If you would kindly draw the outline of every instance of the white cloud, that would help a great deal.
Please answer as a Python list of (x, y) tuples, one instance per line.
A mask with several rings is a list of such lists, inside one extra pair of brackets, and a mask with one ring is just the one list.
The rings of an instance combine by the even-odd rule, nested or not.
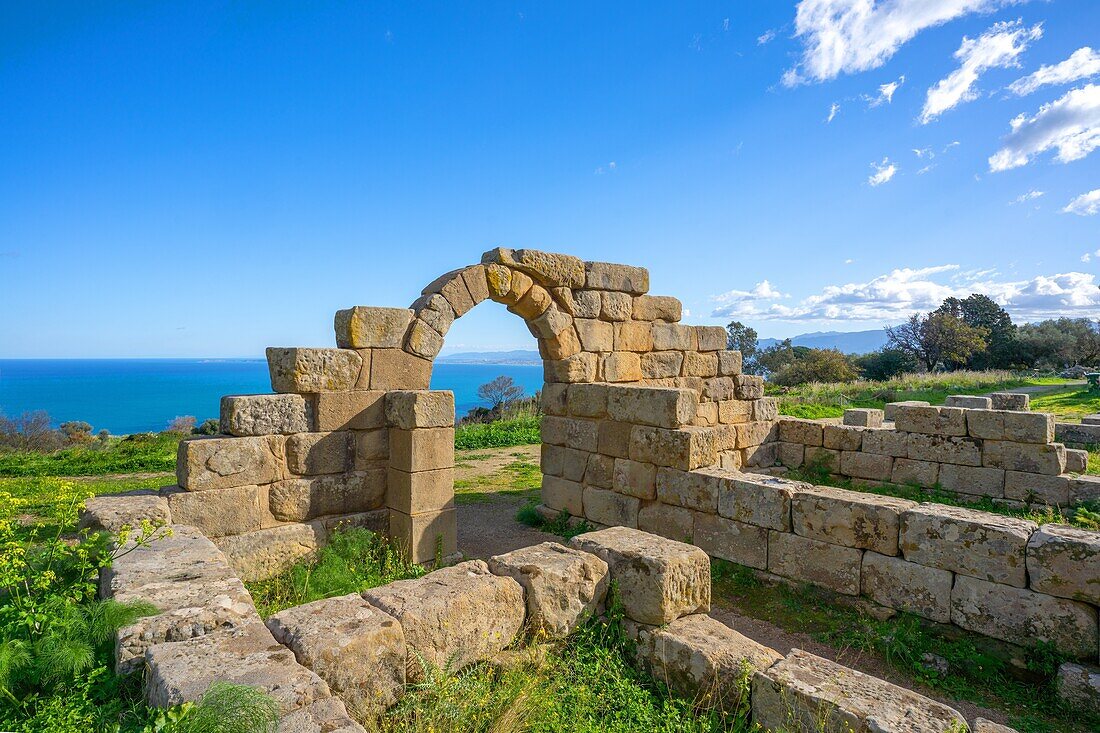
[(1001, 281), (995, 279), (996, 272), (959, 273), (957, 264), (915, 269), (907, 268), (897, 269), (866, 282), (827, 286), (818, 294), (807, 297), (793, 305), (756, 300), (722, 303), (711, 314), (715, 317), (751, 317), (763, 320), (816, 321), (863, 321), (898, 322), (916, 312), (926, 312), (937, 308), (947, 296), (964, 297), (972, 293), (983, 293), (995, 300), (1019, 321), (1065, 316), (1100, 317), (1100, 290), (1093, 275), (1077, 272), (1035, 276), (1029, 280)]
[(1018, 19), (1017, 21), (997, 23), (974, 40), (964, 36), (961, 45), (954, 55), (960, 62), (959, 67), (928, 90), (925, 103), (920, 116), (921, 124), (927, 124), (943, 113), (963, 103), (977, 99), (978, 93), (974, 88), (981, 74), (988, 69), (1018, 66), (1018, 56), (1027, 49), (1030, 42), (1042, 37), (1041, 23), (1026, 29)]
[(921, 149), (914, 149), (912, 150), (916, 157), (921, 158), (927, 157), (930, 158), (934, 158), (935, 156), (934, 152), (929, 148), (923, 148)]
[(723, 19), (723, 23), (722, 25), (723, 31), (728, 32), (730, 29), (730, 17), (729, 19), (728, 17)]
[(1072, 213), (1081, 216), (1092, 216), (1100, 213), (1100, 189), (1096, 189), (1080, 195), (1076, 197), (1063, 208), (1063, 213)]
[(802, 0), (797, 6), (795, 22), (795, 36), (804, 40), (804, 50), (799, 63), (784, 74), (783, 82), (788, 86), (814, 81), (825, 81), (846, 73), (860, 72), (879, 67), (895, 54), (902, 45), (924, 30), (972, 13), (993, 11), (1018, 0), (861, 0)]
[(791, 297), (774, 288), (769, 281), (765, 279), (754, 286), (752, 290), (731, 290), (710, 299), (719, 304), (718, 309), (727, 308), (732, 309), (755, 302), (778, 300)]
[(831, 104), (829, 112), (827, 118), (825, 122), (830, 124), (836, 116), (840, 108), (839, 104), (835, 102)]
[(1091, 258), (1091, 254), (1089, 253), (1085, 253), (1081, 256), (1080, 260), (1085, 263), (1089, 262)]
[(1010, 203), (1013, 204), (1021, 204), (1038, 198), (1046, 194), (1045, 192), (1036, 190), (1031, 190), (1026, 193), (1019, 196)]
[(861, 95), (871, 109), (882, 105), (891, 103), (895, 92), (905, 83), (905, 76), (903, 75), (896, 80), (879, 86), (878, 92), (877, 96)]
[(844, 261), (844, 264), (849, 265), (847, 264), (851, 264), (855, 261), (853, 259), (849, 258)]
[(1083, 158), (1100, 146), (1100, 86), (1090, 84), (1081, 88), (1073, 89), (1055, 101), (1043, 105), (1033, 117), (1020, 115), (1011, 121), (1011, 131), (1006, 139), (1004, 147), (989, 158), (990, 171), (997, 172), (1028, 165), (1033, 156), (1051, 149), (1057, 149), (1057, 159), (1064, 163)]
[(868, 182), (872, 187), (876, 187), (889, 181), (894, 177), (898, 170), (897, 165), (891, 162), (888, 157), (884, 157), (882, 163), (870, 163), (875, 172), (869, 176)]
[(922, 175), (930, 171), (936, 167), (936, 164), (929, 164), (919, 169), (916, 173), (918, 175)]
[(1089, 47), (1083, 47), (1074, 52), (1069, 58), (1055, 65), (1043, 65), (1036, 71), (1015, 81), (1007, 87), (1008, 91), (1020, 96), (1031, 94), (1043, 86), (1064, 84), (1092, 77), (1100, 74), (1100, 54)]
[(595, 169), (594, 174), (597, 175), (603, 175), (603, 174), (615, 171), (617, 167), (616, 161), (611, 161), (605, 166), (600, 166)]
[(757, 38), (757, 45), (764, 45), (768, 43), (773, 40), (776, 36), (776, 31), (773, 29), (769, 29), (764, 33)]

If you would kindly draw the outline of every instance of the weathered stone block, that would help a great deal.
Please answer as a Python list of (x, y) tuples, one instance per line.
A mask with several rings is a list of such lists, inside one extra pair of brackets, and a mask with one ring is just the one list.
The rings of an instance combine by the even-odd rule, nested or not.
[(456, 671), (472, 663), (489, 658), (509, 645), (521, 630), (525, 614), (524, 590), (513, 578), (493, 575), (483, 561), (473, 560), (437, 570), (421, 578), (398, 581), (362, 593), (367, 602), (397, 619), (403, 629), (409, 653), (408, 670), (410, 679), (421, 679), (425, 671), (416, 655), (427, 664)]
[(1095, 666), (1075, 664), (1067, 662), (1059, 667), (1056, 687), (1058, 696), (1061, 700), (1072, 708), (1088, 712), (1100, 716), (1100, 668)]
[(640, 361), (643, 377), (647, 379), (660, 379), (676, 377), (680, 374), (683, 362), (683, 351), (659, 351), (642, 354)]
[(441, 276), (424, 288), (422, 295), (438, 294), (445, 298), (455, 313), (456, 317), (460, 317), (469, 311), (475, 304), (463, 277), (463, 271), (459, 269), (447, 273)]
[(956, 407), (968, 409), (982, 409), (987, 410), (992, 409), (992, 402), (991, 397), (963, 395), (950, 395), (945, 398), (944, 405), (948, 407)]
[(352, 447), (350, 434), (346, 431), (323, 433), (302, 433), (290, 436), (286, 441), (286, 450), (287, 466), (292, 474), (306, 475), (329, 474), (343, 472), (349, 467)]
[(718, 513), (724, 517), (753, 525), (787, 532), (791, 531), (790, 509), (793, 495), (808, 488), (808, 484), (763, 475), (730, 473), (720, 484), (719, 493)]
[(605, 291), (601, 293), (601, 309), (600, 318), (612, 321), (626, 321), (631, 319), (633, 307), (632, 299), (629, 294), (623, 293)]
[(171, 524), (171, 515), (167, 499), (155, 493), (134, 493), (110, 495), (100, 495), (87, 499), (79, 520), (79, 529), (92, 532), (105, 531), (116, 533), (124, 526), (138, 528), (144, 520), (157, 524)]
[(724, 376), (733, 376), (742, 374), (742, 355), (740, 351), (728, 350), (718, 351), (719, 363), (719, 375)]
[(633, 299), (633, 317), (638, 320), (645, 321), (656, 321), (677, 322), (681, 319), (682, 311), (682, 306), (679, 300), (670, 296), (657, 296), (643, 295)]
[(824, 447), (835, 450), (848, 451), (860, 451), (862, 443), (863, 428), (854, 426), (842, 425), (823, 425), (823, 443)]
[(1031, 537), (1027, 546), (1027, 566), (1031, 588), (1036, 591), (1059, 597), (1072, 599), (1100, 605), (1100, 532), (1053, 524), (1042, 525)]
[(362, 430), (381, 428), (385, 426), (384, 398), (386, 393), (380, 390), (354, 390), (349, 392), (335, 393), (321, 393), (314, 395), (312, 403), (315, 427), (293, 432), (326, 432), (351, 429)]
[[(774, 398), (767, 397), (751, 401), (752, 407), (752, 420), (758, 422), (771, 422), (778, 419), (778, 401)], [(716, 380), (707, 380), (710, 381), (718, 381)]]
[(599, 291), (591, 290), (574, 290), (572, 293), (572, 305), (574, 317), (578, 319), (583, 318), (597, 319), (599, 316), (601, 304), (601, 300)]
[(358, 380), (364, 363), (361, 355), (355, 350), (323, 348), (279, 348), (271, 347), (266, 350), (272, 388), (274, 392), (309, 393), (336, 391), (346, 391), (354, 388)]
[(395, 428), (388, 431), (389, 443), (389, 461), (391, 466), (409, 472), (429, 471), (437, 469), (452, 468), (454, 464), (454, 428), (443, 427), (439, 428), (421, 428), (409, 430)]
[(648, 501), (642, 503), (638, 516), (638, 529), (652, 534), (687, 543), (693, 543), (694, 523), (697, 513), (689, 509), (662, 503), (658, 501)]
[(849, 451), (842, 451), (840, 458), (840, 472), (845, 475), (857, 478), (880, 482), (890, 481), (893, 459), (889, 456), (878, 454)]
[(1053, 416), (1043, 413), (1039, 413), (987, 410), (971, 410), (967, 414), (968, 433), (973, 437), (989, 440), (1004, 440), (1027, 443), (1048, 443), (1054, 440), (1054, 425)]
[(615, 334), (614, 347), (616, 351), (649, 352), (652, 348), (652, 341), (651, 324), (646, 321), (629, 321), (615, 324)]
[(940, 436), (967, 436), (966, 411), (961, 408), (913, 405), (900, 405), (895, 408), (894, 417), (895, 426), (898, 431)]
[(608, 490), (586, 486), (583, 491), (583, 500), (584, 516), (590, 520), (601, 525), (612, 526), (637, 527), (640, 504), (640, 500), (634, 497)]
[(697, 405), (696, 414), (693, 424), (697, 426), (715, 426), (719, 424), (718, 419), (719, 410), (717, 402), (702, 402)]
[(896, 416), (896, 412), (899, 407), (912, 406), (929, 406), (928, 401), (911, 400), (909, 401), (902, 401), (887, 403), (884, 407), (884, 417), (886, 421), (894, 421)]
[(777, 447), (777, 459), (780, 464), (789, 468), (798, 468), (804, 463), (804, 458), (805, 446), (800, 443), (794, 443), (780, 442)]
[(629, 458), (630, 434), (633, 426), (627, 423), (604, 420), (598, 424), (598, 451), (603, 454), (620, 458)]
[(993, 409), (1000, 410), (1026, 411), (1030, 409), (1029, 403), (1030, 399), (1029, 395), (1025, 393), (1020, 394), (1016, 393), (999, 392), (990, 394), (992, 402)]
[(689, 471), (662, 467), (657, 470), (656, 481), (657, 498), (664, 503), (688, 508), (704, 512), (712, 513), (717, 512), (719, 488), (724, 474), (720, 471), (710, 472), (703, 470)]
[(841, 455), (840, 451), (828, 449), (822, 447), (804, 446), (804, 464), (806, 465), (824, 470), (829, 473), (836, 473), (840, 471), (840, 461)]
[(487, 268), (483, 265), (474, 265), (462, 269), (462, 277), (474, 305), (478, 304), (489, 298), (487, 278)]
[(1096, 657), (1098, 637), (1096, 609), (1091, 605), (962, 575), (957, 575), (952, 593), (952, 623), (965, 629), (1013, 643), (1050, 642), (1060, 651), (1074, 658), (1091, 659)]
[(612, 323), (592, 318), (577, 318), (574, 322), (583, 349), (592, 352), (611, 352), (614, 348), (614, 327)]
[(425, 359), (433, 359), (441, 350), (444, 344), (443, 336), (441, 335), (426, 322), (420, 319), (414, 319), (409, 329), (404, 348), (407, 352)]
[(547, 416), (541, 420), (541, 436), (543, 441), (552, 444), (565, 446), (590, 452), (597, 452), (599, 429), (599, 423), (593, 420), (564, 418)]
[(327, 515), (348, 514), (373, 510), (382, 507), (387, 490), (386, 471), (379, 468), (368, 471), (318, 477), (286, 480), (274, 483), (269, 488), (270, 509), (275, 518), (282, 521), (301, 522)]
[(566, 511), (573, 516), (584, 517), (583, 498), (583, 486), (579, 483), (551, 476), (544, 476), (541, 492), (542, 502), (551, 509), (559, 511)]
[(609, 489), (613, 488), (614, 476), (614, 465), (616, 458), (594, 453), (588, 456), (587, 463), (583, 476), (583, 481), (588, 485)]
[(656, 496), (656, 465), (635, 461), (623, 458), (616, 458), (613, 471), (613, 486), (614, 490), (627, 495), (649, 500)]
[(1065, 452), (1066, 456), (1066, 464), (1065, 473), (1083, 473), (1087, 470), (1089, 454), (1087, 450), (1081, 449), (1071, 449), (1067, 448)]
[(942, 487), (947, 490), (970, 495), (976, 495), (1000, 498), (1004, 496), (1004, 477), (1005, 473), (1002, 469), (942, 464), (939, 473), (939, 481)]
[(860, 569), (862, 550), (841, 546), (788, 533), (772, 530), (768, 539), (768, 571), (777, 575), (814, 584), (847, 595), (858, 595), (860, 590)]
[(886, 556), (875, 552), (866, 552), (863, 557), (861, 571), (861, 593), (881, 605), (907, 612), (941, 623), (948, 623), (950, 619), (950, 606), (953, 577), (952, 572), (909, 562), (899, 557)]
[[(1065, 471), (1065, 446), (1059, 443), (1047, 444), (1032, 444), (990, 440), (985, 440), (982, 449), (982, 465), (1000, 469), (1057, 476)], [(1016, 413), (1021, 415), (1037, 413)]]
[(600, 373), (604, 381), (611, 382), (637, 382), (643, 380), (639, 355), (631, 352), (614, 352), (603, 356), (600, 365)]
[(653, 347), (655, 351), (694, 351), (696, 347), (696, 335), (692, 327), (674, 323), (667, 323), (655, 322), (652, 329)]
[[(749, 446), (743, 449), (743, 459), (745, 467), (752, 467), (769, 468), (775, 466), (777, 458), (777, 443), (766, 443), (758, 446)], [(807, 447), (809, 451), (815, 448)]]
[(268, 487), (248, 485), (198, 492), (176, 490), (167, 493), (169, 508), (174, 521), (178, 524), (190, 525), (198, 528), (206, 535), (212, 538), (248, 532), (275, 525), (276, 521), (268, 508)]
[(392, 617), (368, 603), (357, 593), (345, 596), (324, 599), (287, 609), (268, 617), (266, 624), (276, 641), (290, 649), (299, 663), (314, 672), (326, 682), (334, 694), (354, 710), (379, 712), (393, 705), (404, 693), (407, 650), (401, 625)]
[(426, 390), (415, 391), (393, 391), (386, 394), (385, 409), (387, 421), (391, 426), (403, 429), (449, 427), (453, 426), (455, 417), (454, 396), (452, 391)]
[(967, 438), (927, 434), (915, 432), (908, 435), (907, 446), (907, 457), (911, 459), (970, 466), (982, 466), (982, 445), (975, 440)]
[(697, 413), (697, 396), (692, 390), (686, 389), (660, 388), (636, 386), (604, 387), (607, 398), (607, 411), (612, 420), (668, 428), (676, 428), (691, 424)]
[(734, 376), (737, 398), (744, 400), (755, 400), (764, 397), (764, 382), (761, 376), (739, 374)]
[(317, 524), (304, 524), (292, 523), (241, 534), (216, 538), (216, 544), (240, 578), (246, 582), (265, 579), (281, 572), (317, 550), (325, 540), (324, 526)]
[(493, 574), (512, 578), (525, 589), (527, 621), (533, 632), (555, 638), (565, 638), (584, 620), (598, 614), (602, 611), (609, 583), (607, 563), (595, 556), (554, 542), (546, 542), (491, 558), (487, 565)]
[(786, 658), (769, 668), (755, 672), (752, 683), (752, 720), (768, 730), (821, 731), (825, 733), (847, 733), (851, 731), (882, 733), (950, 733), (966, 729), (966, 722), (962, 715), (953, 709), (906, 689), (813, 655), (795, 648)]
[(1034, 522), (952, 506), (926, 503), (904, 512), (899, 546), (906, 560), (924, 565), (1023, 588), (1026, 584), (1025, 552), (1028, 539), (1038, 526)]
[(571, 481), (582, 482), (589, 458), (596, 454), (578, 450), (571, 448), (562, 447), (562, 477)]
[(1058, 476), (1012, 471), (1005, 471), (1005, 498), (1011, 499), (1028, 503), (1038, 503), (1053, 506), (1064, 506), (1071, 502), (1071, 496), (1073, 492), (1072, 480), (1066, 476)]
[(337, 698), (327, 698), (298, 709), (282, 717), (279, 722), (277, 733), (366, 733), (364, 728), (350, 717), (342, 701)]
[(357, 306), (350, 309), (336, 311), (334, 322), (337, 344), (341, 348), (359, 349), (364, 348), (400, 348), (403, 344), (406, 332), (415, 315), (413, 309)]
[(585, 267), (585, 288), (620, 291), (638, 295), (646, 293), (649, 288), (649, 275), (648, 270), (639, 267), (599, 262), (586, 262)]
[(311, 403), (303, 396), (296, 394), (277, 394), (273, 395), (250, 395), (224, 396), (221, 400), (220, 431), (224, 434), (238, 436), (258, 436), (276, 434), (288, 434), (311, 431), (313, 421), (313, 411)]
[(171, 535), (161, 531), (149, 543), (118, 556), (111, 565), (101, 569), (99, 576), (99, 596), (106, 598), (139, 591), (143, 587), (158, 583), (195, 581), (203, 583), (224, 580), (233, 576), (224, 556), (212, 542), (195, 527), (183, 525), (171, 525)]
[(747, 448), (775, 441), (777, 431), (775, 424), (768, 422), (754, 422), (740, 423), (734, 426), (736, 437), (736, 446), (740, 448)]
[(825, 487), (805, 487), (793, 494), (791, 507), (793, 532), (806, 537), (849, 547), (868, 549), (886, 555), (897, 555), (901, 513), (918, 505), (914, 501)]
[(177, 481), (181, 487), (190, 491), (198, 491), (227, 488), (235, 486), (266, 484), (278, 479), (282, 473), (283, 438), (274, 436), (259, 436), (243, 438), (192, 438), (180, 442), (177, 452)]
[[(400, 349), (372, 349), (371, 354), (369, 389), (374, 390), (427, 390), (430, 384), (433, 362)], [(359, 388), (366, 388), (361, 382)]]
[(577, 536), (569, 542), (573, 547), (596, 555), (607, 563), (611, 580), (617, 583), (621, 593), (625, 616), (638, 622), (659, 625), (668, 623), (687, 614), (708, 612), (710, 608), (710, 564), (706, 553), (693, 546), (624, 527), (614, 527)]
[(412, 515), (452, 509), (454, 505), (454, 490), (453, 467), (413, 472), (407, 472), (390, 466), (388, 473), (386, 503), (390, 509)]
[(569, 385), (565, 384), (544, 384), (543, 388), (540, 395), (542, 411), (548, 415), (562, 416), (567, 414), (568, 410), (568, 391)]
[(719, 422), (722, 424), (738, 424), (750, 421), (752, 418), (752, 402), (743, 400), (729, 400), (719, 402)]
[(724, 559), (739, 564), (763, 570), (767, 568), (767, 546), (768, 529), (708, 514), (695, 514), (693, 542), (710, 556)]
[(725, 328), (720, 326), (695, 326), (696, 332), (697, 347), (700, 352), (714, 352), (725, 350), (727, 345), (727, 333)]
[(389, 457), (389, 430), (384, 428), (371, 430), (356, 430), (351, 432), (354, 449), (354, 463), (356, 470), (367, 470), (378, 468), (382, 461), (386, 461)]
[(916, 486), (928, 488), (933, 486), (937, 483), (941, 464), (927, 461), (921, 461), (904, 458), (896, 458), (894, 463), (890, 480), (894, 484)]
[(686, 427), (674, 430), (645, 426), (635, 426), (631, 432), (630, 455), (631, 459), (652, 464), (688, 470), (717, 463), (717, 454), (714, 430), (708, 428)]
[(408, 558), (411, 562), (424, 563), (450, 556), (457, 551), (457, 525), (455, 509), (446, 509), (442, 511), (411, 515), (395, 510), (389, 511), (389, 535), (391, 539)]
[(863, 433), (862, 451), (866, 453), (872, 453), (904, 458), (908, 458), (908, 434), (890, 429), (868, 429)]
[(851, 408), (844, 410), (842, 421), (845, 426), (853, 426), (875, 428), (881, 427), (884, 419), (884, 411), (871, 408)]
[(779, 420), (778, 427), (778, 434), (781, 441), (813, 446), (823, 446), (824, 427), (822, 423), (810, 420), (785, 417)]
[(714, 352), (704, 352), (689, 351), (684, 353), (684, 359), (682, 367), (682, 375), (687, 376), (704, 377), (704, 378), (717, 376), (718, 366), (717, 354)]
[(430, 294), (422, 296), (413, 303), (411, 307), (415, 314), (416, 318), (422, 321), (433, 329), (437, 334), (446, 335), (456, 316), (454, 311), (444, 296), (437, 294)]
[(596, 354), (587, 352), (582, 352), (563, 359), (544, 361), (544, 379), (548, 382), (571, 383), (596, 381), (597, 373), (598, 358)]

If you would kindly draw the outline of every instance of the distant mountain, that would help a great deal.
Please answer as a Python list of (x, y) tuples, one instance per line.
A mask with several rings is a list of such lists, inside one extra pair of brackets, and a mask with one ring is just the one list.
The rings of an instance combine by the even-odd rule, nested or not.
[[(846, 354), (863, 354), (881, 349), (888, 342), (885, 328), (865, 331), (849, 332), (817, 332), (799, 335), (791, 339), (793, 345), (824, 349), (836, 349)], [(763, 349), (781, 342), (781, 339), (763, 338), (759, 340), (759, 348)]]
[(530, 364), (541, 365), (542, 361), (538, 351), (522, 350), (514, 350), (498, 352), (467, 352), (447, 354), (440, 354), (435, 361), (442, 363), (467, 364), (515, 364), (523, 365)]

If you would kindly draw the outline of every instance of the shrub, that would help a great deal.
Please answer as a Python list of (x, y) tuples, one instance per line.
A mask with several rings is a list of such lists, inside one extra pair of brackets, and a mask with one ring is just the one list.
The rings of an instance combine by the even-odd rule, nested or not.
[(782, 367), (770, 377), (770, 381), (780, 386), (790, 386), (812, 382), (851, 382), (858, 378), (857, 372), (847, 357), (838, 350), (830, 349), (807, 349), (791, 361)]
[(536, 444), (540, 442), (540, 419), (537, 415), (509, 420), (502, 420), (486, 424), (462, 424), (456, 429), (455, 440), (455, 447), (460, 450), (494, 448)]

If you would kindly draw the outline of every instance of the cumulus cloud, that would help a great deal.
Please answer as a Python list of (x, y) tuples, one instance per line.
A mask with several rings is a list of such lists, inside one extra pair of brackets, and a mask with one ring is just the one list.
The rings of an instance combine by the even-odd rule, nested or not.
[(905, 83), (905, 76), (903, 75), (896, 80), (879, 86), (878, 94), (874, 96), (867, 95), (863, 95), (863, 98), (871, 109), (882, 105), (891, 103), (895, 92)]
[(1063, 208), (1063, 213), (1070, 213), (1082, 216), (1092, 216), (1100, 213), (1100, 189), (1096, 189), (1080, 195), (1076, 197)]
[(773, 301), (791, 297), (774, 288), (767, 279), (756, 284), (751, 290), (731, 290), (711, 298), (714, 302), (718, 303), (716, 310), (727, 309), (736, 309), (754, 303), (765, 301)]
[(1043, 65), (1036, 71), (1015, 81), (1007, 87), (1008, 91), (1019, 96), (1031, 94), (1043, 86), (1065, 84), (1100, 75), (1100, 54), (1089, 47), (1084, 47), (1074, 52), (1069, 58), (1055, 65)]
[(822, 320), (899, 322), (915, 312), (926, 312), (938, 307), (946, 297), (965, 297), (972, 293), (983, 293), (995, 300), (1018, 320), (1032, 320), (1065, 316), (1096, 317), (1100, 314), (1100, 291), (1094, 275), (1076, 272), (1037, 276), (1028, 280), (998, 281), (994, 271), (982, 271), (962, 277), (957, 265), (941, 265), (932, 267), (896, 269), (865, 282), (831, 285), (793, 305), (757, 300), (720, 303), (711, 314), (715, 317), (749, 317), (765, 320), (818, 321)]
[(1027, 48), (1029, 43), (1042, 37), (1042, 27), (1040, 23), (1026, 29), (1018, 19), (1017, 21), (997, 23), (974, 40), (964, 36), (961, 45), (954, 55), (960, 66), (928, 90), (925, 103), (920, 116), (921, 124), (927, 124), (944, 112), (978, 97), (975, 86), (981, 74), (990, 69), (1018, 66), (1018, 58)]
[(827, 117), (825, 121), (827, 124), (832, 122), (836, 116), (840, 108), (839, 104), (835, 102), (831, 104), (829, 112)]
[(890, 161), (888, 157), (884, 157), (881, 163), (870, 163), (874, 171), (868, 178), (868, 182), (873, 188), (888, 182), (895, 176), (898, 171), (898, 166)]
[(924, 30), (972, 13), (994, 11), (1017, 0), (862, 0), (802, 0), (797, 7), (795, 21), (795, 36), (803, 40), (804, 49), (798, 64), (784, 73), (783, 82), (788, 86), (814, 81), (825, 81), (846, 73), (853, 73), (878, 68), (896, 53), (900, 47)]
[(1071, 90), (1056, 101), (1044, 104), (1034, 116), (1020, 115), (1011, 121), (1011, 131), (1006, 138), (1004, 146), (988, 159), (991, 172), (1003, 171), (1027, 165), (1033, 157), (1048, 150), (1056, 149), (1058, 161), (1065, 163), (1081, 159), (1100, 146), (1100, 86), (1089, 84), (1083, 87)]
[(1031, 190), (1026, 193), (1019, 196), (1010, 203), (1015, 204), (1019, 204), (1034, 200), (1046, 194), (1045, 192), (1036, 190)]

